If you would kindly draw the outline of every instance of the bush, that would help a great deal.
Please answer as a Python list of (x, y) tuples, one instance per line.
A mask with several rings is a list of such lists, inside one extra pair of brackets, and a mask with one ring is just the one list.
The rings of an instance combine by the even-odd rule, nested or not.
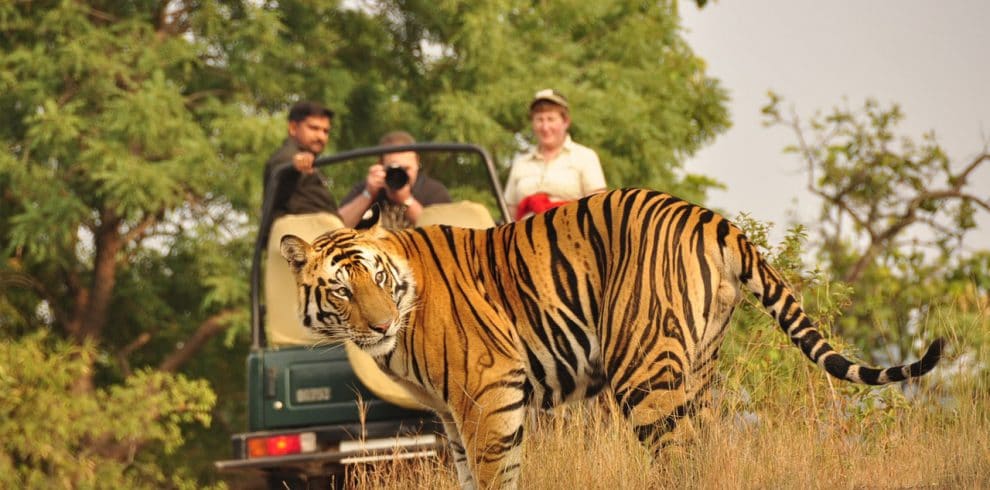
[(98, 352), (90, 346), (74, 346), (42, 333), (0, 343), (0, 488), (202, 488), (183, 474), (167, 474), (156, 464), (158, 453), (172, 453), (184, 444), (182, 426), (193, 423), (208, 425), (215, 396), (207, 383), (157, 371), (141, 371), (129, 377), (121, 384), (83, 393), (74, 388), (77, 380), (82, 378)]

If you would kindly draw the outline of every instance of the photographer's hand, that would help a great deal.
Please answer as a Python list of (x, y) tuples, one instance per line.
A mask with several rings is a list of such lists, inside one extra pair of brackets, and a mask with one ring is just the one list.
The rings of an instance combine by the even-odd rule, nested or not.
[(369, 167), (368, 174), (366, 181), (365, 190), (372, 196), (377, 196), (380, 190), (385, 187), (385, 178), (386, 174), (385, 167), (380, 164), (375, 164)]
[(397, 190), (393, 191), (386, 187), (387, 197), (391, 202), (405, 206), (405, 216), (414, 224), (416, 223), (423, 210), (422, 204), (418, 202), (412, 194), (412, 185), (408, 184)]
[(360, 221), (363, 216), (373, 204), (381, 189), (385, 188), (385, 169), (383, 165), (376, 164), (369, 167), (364, 190), (353, 198), (339, 207), (337, 211), (345, 226), (352, 227), (356, 226)]

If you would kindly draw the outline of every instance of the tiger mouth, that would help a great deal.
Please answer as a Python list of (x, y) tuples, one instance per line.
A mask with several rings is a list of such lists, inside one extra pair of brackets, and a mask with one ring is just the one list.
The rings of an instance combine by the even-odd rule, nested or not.
[(377, 339), (360, 339), (362, 340), (354, 339), (355, 344), (362, 350), (373, 356), (380, 356), (388, 353), (394, 350), (396, 346), (395, 334), (391, 335), (384, 335)]
[(356, 339), (354, 340), (356, 344), (362, 347), (366, 347), (370, 348), (379, 347), (384, 345), (390, 342), (394, 339), (395, 335), (393, 334), (391, 335), (383, 335), (376, 339), (370, 339), (366, 338), (362, 339)]

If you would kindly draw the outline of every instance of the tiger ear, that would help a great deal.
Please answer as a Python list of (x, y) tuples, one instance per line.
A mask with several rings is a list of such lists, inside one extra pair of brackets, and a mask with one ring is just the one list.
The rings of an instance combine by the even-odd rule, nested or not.
[(312, 251), (311, 245), (301, 238), (294, 235), (289, 234), (283, 236), (280, 241), (280, 250), (281, 254), (286, 260), (293, 273), (298, 274), (306, 264), (309, 256)]

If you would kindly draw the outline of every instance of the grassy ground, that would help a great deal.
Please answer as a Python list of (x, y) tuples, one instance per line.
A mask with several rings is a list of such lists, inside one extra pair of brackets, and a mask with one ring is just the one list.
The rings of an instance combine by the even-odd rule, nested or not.
[[(919, 391), (930, 394), (907, 400), (896, 387), (883, 390), (838, 389), (811, 368), (806, 379), (778, 382), (773, 398), (748, 406), (732, 393), (724, 395), (719, 405), (724, 410), (717, 424), (701, 432), (698, 439), (675, 455), (653, 460), (638, 442), (627, 424), (607, 401), (568, 406), (553, 413), (531, 416), (524, 448), (521, 489), (579, 489), (732, 488), (990, 488), (990, 390), (984, 381), (957, 383), (950, 393), (930, 385)], [(440, 460), (375, 465), (374, 469), (360, 468), (351, 475), (354, 488), (406, 489), (410, 488), (457, 489), (454, 471)]]
[[(520, 488), (537, 490), (550, 489), (772, 489), (913, 489), (917, 488), (990, 489), (990, 324), (985, 303), (974, 314), (949, 320), (937, 319), (933, 330), (949, 340), (949, 348), (936, 370), (908, 385), (889, 385), (877, 388), (833, 380), (805, 359), (769, 322), (760, 327), (730, 329), (720, 358), (720, 381), (716, 393), (717, 420), (699, 432), (698, 439), (654, 460), (643, 448), (613, 402), (608, 397), (563, 407), (551, 413), (532, 414), (526, 427)], [(438, 459), (378, 464), (371, 468), (357, 468), (351, 475), (353, 488), (410, 489), (456, 489), (457, 483), (453, 467)], [(854, 347), (832, 343), (842, 352), (856, 356)]]

